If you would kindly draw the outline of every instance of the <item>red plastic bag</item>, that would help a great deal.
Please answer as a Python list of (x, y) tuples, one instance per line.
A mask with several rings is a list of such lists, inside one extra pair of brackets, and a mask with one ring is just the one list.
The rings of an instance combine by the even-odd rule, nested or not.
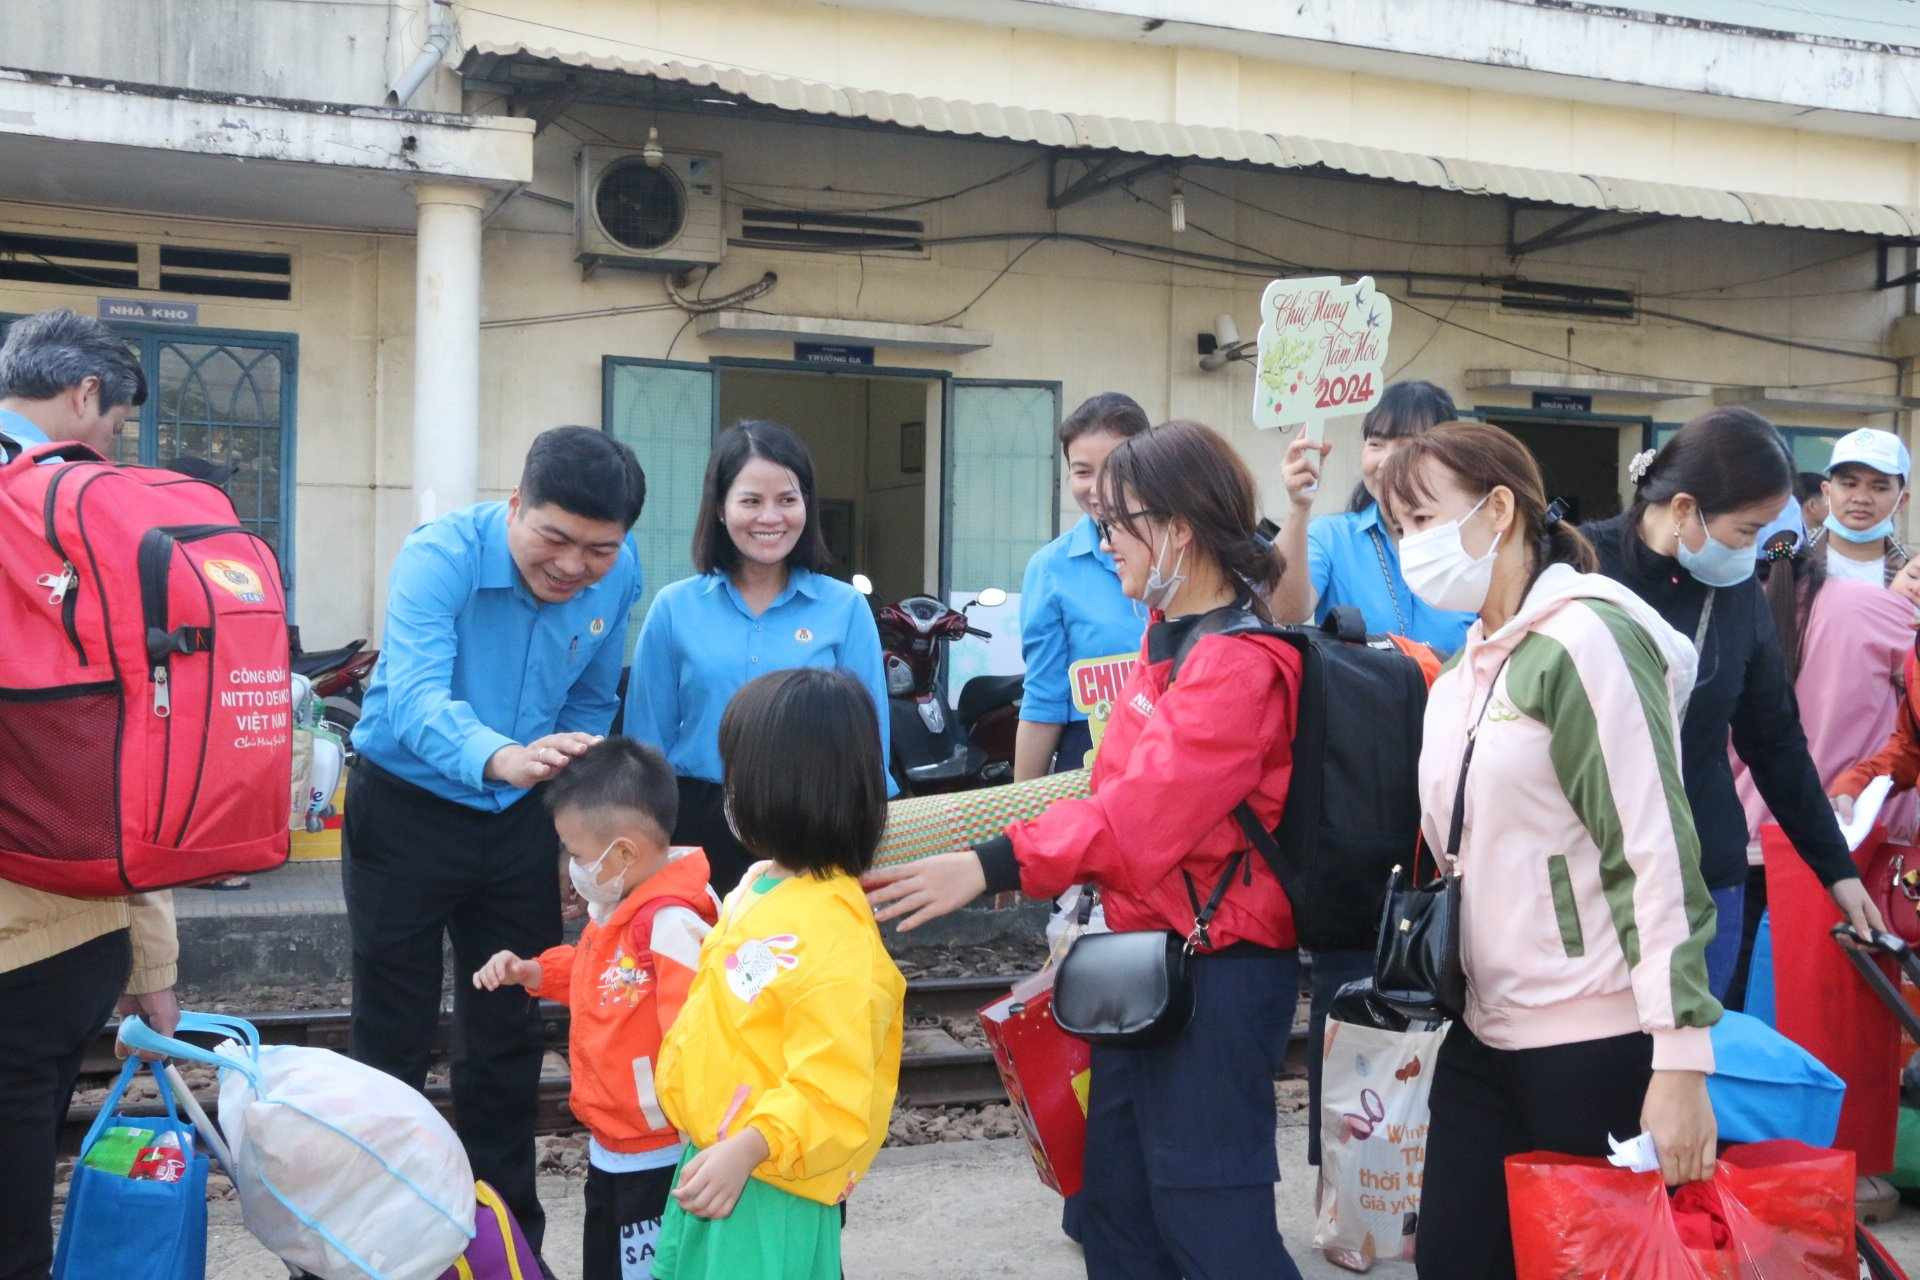
[[(1636, 1174), (1611, 1166), (1601, 1159), (1537, 1153), (1509, 1157), (1505, 1167), (1518, 1280), (1857, 1280), (1859, 1272), (1854, 1232), (1854, 1160), (1851, 1152), (1812, 1148), (1796, 1142), (1780, 1141), (1729, 1148), (1717, 1164), (1713, 1180), (1674, 1204), (1657, 1173)], [(1725, 1238), (1725, 1248), (1688, 1246)], [(1677, 1212), (1696, 1216), (1683, 1232)]]

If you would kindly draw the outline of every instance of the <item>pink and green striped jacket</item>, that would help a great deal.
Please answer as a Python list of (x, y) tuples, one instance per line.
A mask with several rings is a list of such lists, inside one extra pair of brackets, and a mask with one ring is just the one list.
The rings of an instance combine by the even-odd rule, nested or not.
[(1444, 850), (1467, 734), (1477, 732), (1458, 865), (1463, 877), (1463, 956), (1470, 984), (1466, 1023), (1490, 1047), (1509, 1050), (1552, 1046), (1645, 1031), (1653, 1036), (1655, 1069), (1713, 1070), (1709, 1030), (1722, 1012), (1708, 990), (1704, 952), (1715, 931), (1715, 912), (1699, 868), (1699, 847), (1682, 781), (1677, 728), (1694, 678), (1692, 645), (1622, 584), (1556, 564), (1541, 575), (1516, 616), (1490, 637), (1476, 621), (1460, 654), (1435, 682), (1426, 712), (1420, 778), (1425, 835), (1431, 847)]

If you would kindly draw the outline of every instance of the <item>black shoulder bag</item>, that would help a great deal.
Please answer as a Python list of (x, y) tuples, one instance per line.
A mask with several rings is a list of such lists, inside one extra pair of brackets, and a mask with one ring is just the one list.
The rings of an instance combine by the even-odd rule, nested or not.
[(1504, 661), (1494, 677), (1464, 749), (1449, 826), (1447, 860), (1457, 868), (1452, 873), (1438, 867), (1435, 880), (1425, 885), (1418, 884), (1418, 851), (1411, 877), (1397, 866), (1391, 871), (1375, 950), (1374, 989), (1381, 1001), (1416, 1021), (1461, 1017), (1466, 1005), (1467, 982), (1461, 955), (1461, 890), (1457, 862), (1463, 831), (1466, 785), (1477, 739), (1505, 667)]
[[(1194, 914), (1193, 930), (1184, 938), (1170, 929), (1083, 934), (1071, 945), (1055, 976), (1051, 1007), (1055, 1021), (1065, 1032), (1097, 1045), (1143, 1046), (1164, 1043), (1183, 1031), (1192, 1017), (1194, 999), (1189, 962), (1195, 951), (1209, 946), (1208, 927), (1234, 877), (1242, 871), (1247, 856), (1244, 848), (1231, 856), (1220, 879), (1203, 904), (1191, 875), (1181, 872)], [(1202, 616), (1187, 634), (1176, 658), (1176, 665), (1199, 635), (1225, 630), (1244, 610), (1231, 606)], [(1092, 912), (1093, 893), (1087, 889), (1082, 894), (1077, 921), (1084, 927)]]

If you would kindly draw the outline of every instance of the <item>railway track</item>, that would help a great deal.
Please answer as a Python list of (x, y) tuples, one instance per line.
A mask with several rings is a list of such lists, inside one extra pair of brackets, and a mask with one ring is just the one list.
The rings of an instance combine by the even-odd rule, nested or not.
[[(906, 1001), (909, 1040), (901, 1062), (900, 1091), (902, 1101), (914, 1106), (1002, 1101), (1005, 1097), (990, 1051), (961, 1044), (942, 1032), (911, 1028), (930, 1019), (966, 1017), (1006, 992), (1015, 978), (1004, 976), (928, 978), (909, 981)], [(262, 1044), (318, 1047), (345, 1053), (349, 1047), (350, 1013), (341, 1009), (242, 1015), (257, 1028)], [(580, 1128), (568, 1105), (570, 1079), (564, 1072), (548, 1072), (539, 1083), (536, 1128), (542, 1134), (571, 1132)], [(121, 1064), (113, 1052), (118, 1024), (110, 1024), (94, 1040), (81, 1064), (81, 1088), (102, 1086), (118, 1073)], [(551, 1002), (540, 1003), (543, 1039), (549, 1052), (565, 1054), (571, 1020), (567, 1008)], [(73, 1154), (99, 1112), (95, 1106), (70, 1107), (62, 1134), (62, 1153)], [(443, 1013), (436, 1028), (433, 1051), (435, 1063), (446, 1063), (450, 1052), (451, 1019)], [(440, 1110), (451, 1118), (451, 1087), (435, 1082), (423, 1091)], [(159, 1115), (157, 1101), (123, 1107), (124, 1115)], [(210, 1089), (196, 1093), (211, 1115), (217, 1108), (217, 1098)]]
[[(1008, 990), (1014, 978), (1005, 976), (930, 978), (909, 981), (906, 998), (908, 1032), (900, 1071), (899, 1100), (911, 1106), (1004, 1102), (1006, 1096), (989, 1050), (959, 1043), (946, 1033), (925, 1025), (929, 1020), (967, 1017)], [(276, 1012), (247, 1016), (266, 1045), (300, 1045), (347, 1052), (351, 1017), (345, 1009), (304, 1012)], [(549, 1071), (539, 1082), (535, 1130), (542, 1135), (572, 1132), (580, 1128), (568, 1105), (570, 1078), (564, 1071)], [(101, 1087), (121, 1069), (113, 1051), (117, 1025), (111, 1024), (100, 1033), (82, 1061), (81, 1087)], [(565, 1007), (543, 1001), (540, 1010), (544, 1042), (551, 1053), (565, 1054), (570, 1015)], [(74, 1155), (98, 1113), (97, 1106), (71, 1107), (61, 1133), (61, 1152)], [(431, 1082), (423, 1092), (451, 1120), (453, 1099), (449, 1085)], [(449, 1055), (450, 1018), (443, 1013), (435, 1032), (435, 1063), (444, 1063)], [(1305, 1034), (1296, 1030), (1288, 1046), (1288, 1069), (1304, 1070)], [(123, 1115), (159, 1115), (158, 1101), (122, 1106)], [(217, 1096), (212, 1088), (195, 1091), (208, 1114), (217, 1114)]]

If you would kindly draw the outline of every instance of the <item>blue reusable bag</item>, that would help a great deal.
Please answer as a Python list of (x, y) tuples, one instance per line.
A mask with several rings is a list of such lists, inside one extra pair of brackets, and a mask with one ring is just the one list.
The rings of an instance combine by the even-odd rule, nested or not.
[(1770, 913), (1762, 913), (1749, 964), (1749, 980), (1743, 1009), (1746, 1013), (1773, 1028), (1777, 1021), (1774, 980), (1773, 949)]
[(1751, 1016), (1728, 1011), (1711, 1031), (1716, 1068), (1707, 1083), (1721, 1142), (1750, 1143), (1789, 1138), (1821, 1149), (1833, 1144), (1844, 1097), (1844, 1082), (1808, 1051)]
[[(182, 1121), (161, 1065), (129, 1058), (81, 1146), (81, 1158), (75, 1165), (53, 1265), (53, 1280), (205, 1280), (207, 1243), (206, 1183), (210, 1164), (195, 1142), (192, 1126)], [(185, 1156), (186, 1171), (178, 1183), (130, 1179), (84, 1164), (86, 1154), (107, 1129), (121, 1124), (174, 1132)], [(163, 1117), (127, 1117), (116, 1111), (129, 1084), (143, 1068), (152, 1070), (167, 1114)]]

